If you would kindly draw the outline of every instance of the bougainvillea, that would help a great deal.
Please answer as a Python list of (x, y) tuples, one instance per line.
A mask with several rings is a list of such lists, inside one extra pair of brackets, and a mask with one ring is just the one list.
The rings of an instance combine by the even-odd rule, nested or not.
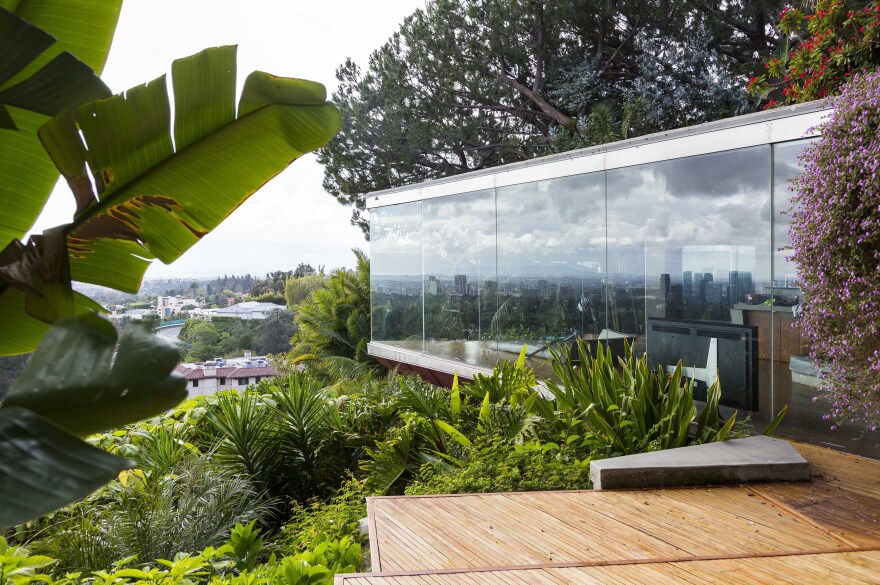
[(765, 64), (766, 73), (750, 78), (748, 88), (751, 94), (764, 102), (765, 109), (782, 105), (805, 102), (836, 94), (839, 88), (857, 73), (874, 71), (880, 64), (880, 2), (875, 1), (857, 10), (849, 10), (844, 0), (820, 0), (814, 14), (806, 14), (797, 9), (789, 8), (782, 11), (777, 27), (787, 37), (778, 54), (769, 57)]
[(837, 423), (846, 421), (865, 424), (875, 432), (880, 426), (880, 71), (855, 76), (835, 101), (835, 108), (823, 126), (821, 138), (807, 148), (802, 157), (804, 172), (794, 183), (796, 194), (793, 200), (790, 231), (794, 260), (798, 265), (805, 302), (801, 326), (811, 339), (811, 357), (823, 367), (825, 381), (821, 391), (831, 402), (829, 417)]

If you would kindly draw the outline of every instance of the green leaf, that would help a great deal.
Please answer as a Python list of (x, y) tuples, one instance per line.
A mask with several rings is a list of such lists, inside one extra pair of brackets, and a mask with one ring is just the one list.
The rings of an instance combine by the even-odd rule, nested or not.
[(524, 344), (519, 355), (515, 365), (516, 369), (520, 370), (524, 369), (525, 364), (525, 360), (527, 349), (527, 345)]
[(727, 436), (733, 427), (736, 421), (737, 416), (737, 412), (734, 412), (728, 420), (718, 432), (712, 440), (719, 442), (727, 440)]
[[(340, 124), (339, 111), (325, 100), (323, 86), (309, 81), (281, 78), (258, 72), (251, 75), (245, 83), (236, 119), (233, 99), (235, 47), (219, 47), (175, 62), (172, 68), (175, 102), (174, 145), (171, 138), (170, 107), (164, 78), (79, 108), (75, 121), (60, 115), (39, 131), (45, 147), (78, 195), (78, 213), (68, 233), (72, 279), (134, 292), (138, 289), (148, 261), (157, 258), (167, 264), (177, 259), (264, 184), (300, 156), (321, 146), (332, 138)], [(84, 182), (86, 163), (93, 173), (97, 192), (92, 194), (90, 182)]]
[[(26, 312), (27, 298), (24, 292), (17, 289), (9, 288), (2, 295), (2, 302), (0, 302), (0, 323), (4, 323), (4, 333), (0, 338), (0, 355), (15, 355), (34, 351), (50, 328), (49, 324), (32, 317)], [(79, 314), (92, 313), (101, 309), (100, 305), (81, 294), (73, 292), (74, 313)]]
[(464, 447), (468, 447), (472, 446), (472, 442), (462, 433), (451, 425), (440, 419), (435, 419), (434, 421), (437, 426), (454, 440)]
[(450, 399), (450, 411), (453, 416), (457, 416), (461, 409), (461, 399), (457, 371), (454, 374), (451, 390)]
[(772, 436), (776, 429), (782, 421), (786, 414), (788, 410), (788, 406), (786, 403), (775, 416), (768, 426), (763, 432), (762, 434), (768, 436)]
[(140, 327), (129, 327), (122, 336), (115, 361), (113, 357), (117, 338), (114, 327), (108, 321), (95, 315), (89, 315), (76, 319), (62, 320), (52, 327), (7, 397), (4, 406), (18, 406), (32, 410), (73, 433), (85, 435), (126, 424), (165, 411), (186, 397), (186, 380), (173, 372), (179, 356), (173, 345)]
[(133, 467), (133, 463), (91, 446), (28, 410), (4, 405), (0, 410), (0, 476), (0, 527), (11, 526), (37, 517), (90, 494), (122, 471)]
[(478, 430), (482, 431), (483, 430), (490, 425), (491, 414), (490, 405), (490, 393), (487, 391), (484, 396), (479, 413)]
[[(41, 103), (36, 109), (33, 102), (26, 110), (19, 107), (0, 108), (0, 116), (8, 120), (4, 127), (14, 124), (18, 131), (0, 130), (0, 198), (6, 205), (0, 217), (0, 249), (14, 238), (21, 238), (32, 225), (42, 209), (58, 178), (58, 172), (37, 138), (37, 129), (48, 120), (47, 115), (30, 110), (58, 111), (59, 104), (76, 105), (110, 93), (93, 72), (102, 69), (108, 53), (121, 6), (121, 0), (42, 0), (38, 2), (17, 2), (1, 0), (0, 8), (16, 13), (4, 12), (0, 19), (0, 52), (3, 56), (0, 92), (9, 92), (3, 103), (16, 102), (25, 106), (31, 99)], [(20, 25), (20, 20), (27, 21), (27, 29)]]

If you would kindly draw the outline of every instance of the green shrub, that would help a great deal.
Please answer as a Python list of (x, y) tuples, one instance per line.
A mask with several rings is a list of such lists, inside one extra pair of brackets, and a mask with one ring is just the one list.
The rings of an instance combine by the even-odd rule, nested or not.
[[(694, 381), (683, 377), (680, 362), (672, 374), (659, 370), (655, 372), (648, 367), (646, 354), (636, 360), (631, 347), (627, 345), (625, 358), (614, 364), (610, 348), (592, 355), (586, 342), (578, 340), (576, 358), (553, 351), (552, 367), (560, 382), (550, 381), (547, 387), (556, 399), (556, 410), (565, 412), (580, 430), (579, 434), (569, 435), (568, 440), (575, 436), (603, 457), (613, 456), (680, 447), (687, 445), (727, 440), (736, 422), (736, 413), (725, 421), (719, 412), (720, 386), (718, 380), (708, 389), (706, 405), (698, 416), (694, 400)], [(694, 437), (690, 436), (692, 423), (696, 425)]]
[(370, 494), (362, 483), (352, 478), (343, 483), (335, 495), (327, 502), (315, 502), (307, 506), (295, 503), (290, 519), (282, 528), (277, 543), (284, 552), (295, 553), (310, 549), (322, 542), (347, 538), (356, 543), (363, 543), (365, 538), (359, 531), (359, 521), (367, 515), (365, 498)]
[(512, 444), (501, 436), (481, 436), (468, 451), (466, 460), (458, 468), (440, 464), (427, 464), (422, 466), (419, 479), (412, 483), (406, 490), (407, 495), (455, 493), (472, 493), (588, 489), (591, 485), (589, 474), (589, 457), (579, 459), (571, 453), (561, 454), (559, 445), (531, 440), (520, 445)]

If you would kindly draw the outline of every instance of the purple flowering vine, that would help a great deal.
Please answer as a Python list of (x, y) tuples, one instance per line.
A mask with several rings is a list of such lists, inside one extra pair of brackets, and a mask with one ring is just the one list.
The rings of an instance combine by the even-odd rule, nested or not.
[(794, 260), (798, 265), (805, 302), (801, 326), (811, 339), (811, 358), (822, 366), (824, 383), (820, 391), (831, 403), (830, 417), (837, 423), (850, 422), (861, 424), (874, 431), (880, 426), (880, 73), (880, 68), (872, 73), (856, 76), (834, 101), (834, 111), (822, 126), (822, 137), (807, 148), (800, 159), (805, 172), (793, 182), (796, 193), (791, 214), (790, 233)]

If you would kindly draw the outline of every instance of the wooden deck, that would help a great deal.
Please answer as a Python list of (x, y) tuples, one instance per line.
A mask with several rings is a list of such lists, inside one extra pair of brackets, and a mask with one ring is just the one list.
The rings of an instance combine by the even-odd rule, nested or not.
[(880, 582), (880, 462), (799, 444), (795, 445), (811, 463), (812, 482), (650, 490), (545, 492), (368, 498), (373, 574), (337, 576), (339, 585), (484, 582), (491, 583), (647, 583), (668, 581), (703, 582), (736, 582), (737, 575), (749, 582)]
[(654, 561), (570, 567), (537, 567), (504, 569), (425, 571), (417, 573), (398, 573), (337, 575), (336, 585), (464, 585), (474, 583), (507, 585), (514, 584), (562, 584), (582, 585), (606, 583), (639, 585), (669, 583), (715, 583), (752, 585), (756, 583), (804, 585), (808, 583), (837, 584), (880, 584), (880, 550), (869, 551), (682, 561)]

